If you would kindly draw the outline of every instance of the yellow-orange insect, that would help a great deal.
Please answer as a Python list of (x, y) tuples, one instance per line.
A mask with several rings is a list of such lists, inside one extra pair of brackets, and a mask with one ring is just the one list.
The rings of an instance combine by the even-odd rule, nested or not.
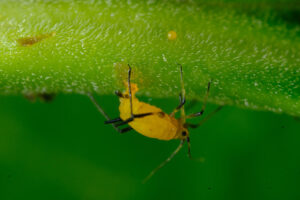
[[(137, 84), (131, 82), (131, 68), (128, 64), (129, 69), (128, 72), (128, 80), (126, 84), (127, 88), (125, 92), (116, 91), (116, 95), (119, 97), (120, 101), (119, 112), (120, 110), (120, 117), (115, 119), (110, 119), (108, 116), (95, 100), (91, 94), (88, 95), (99, 111), (103, 114), (106, 119), (106, 124), (112, 124), (113, 126), (118, 132), (123, 133), (133, 129), (145, 136), (162, 140), (167, 140), (178, 139), (181, 141), (179, 145), (171, 155), (148, 175), (144, 181), (148, 180), (153, 174), (173, 158), (179, 151), (182, 147), (185, 141), (188, 143), (188, 154), (191, 159), (190, 146), (190, 140), (188, 128), (196, 128), (209, 118), (212, 115), (221, 109), (221, 106), (197, 124), (186, 123), (186, 119), (200, 116), (203, 114), (208, 96), (210, 87), (210, 81), (208, 84), (206, 95), (204, 99), (204, 103), (200, 112), (192, 114), (186, 116), (184, 108), (185, 100), (185, 92), (183, 78), (182, 66), (180, 64), (181, 84), (181, 92), (179, 96), (180, 102), (179, 104), (172, 113), (168, 114), (155, 106), (139, 101), (135, 95), (138, 90)], [(175, 119), (175, 113), (181, 110), (181, 115), (179, 119)], [(119, 127), (126, 124), (130, 125), (129, 127), (121, 129)]]

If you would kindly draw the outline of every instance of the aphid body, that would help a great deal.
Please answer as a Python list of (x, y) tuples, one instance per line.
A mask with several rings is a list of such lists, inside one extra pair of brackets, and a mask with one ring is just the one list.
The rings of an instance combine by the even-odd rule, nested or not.
[[(132, 107), (134, 114), (153, 113), (151, 115), (134, 119), (132, 122), (129, 122), (129, 125), (135, 130), (141, 134), (148, 137), (163, 140), (179, 139), (183, 139), (182, 132), (186, 131), (186, 135), (183, 137), (187, 137), (188, 130), (184, 128), (182, 123), (180, 119), (176, 119), (168, 114), (164, 113), (161, 109), (149, 104), (140, 101), (136, 98), (135, 94), (138, 90), (137, 84), (131, 83)], [(131, 117), (130, 102), (129, 93), (129, 89), (127, 86), (127, 90), (120, 96), (120, 104), (119, 108), (120, 114), (120, 118), (124, 121)]]
[[(129, 69), (128, 72), (128, 80), (126, 84), (126, 91), (124, 92), (116, 91), (116, 95), (119, 96), (120, 103), (119, 107), (120, 117), (115, 119), (110, 119), (108, 116), (95, 100), (93, 96), (89, 94), (91, 100), (106, 119), (106, 124), (111, 124), (118, 132), (123, 133), (131, 130), (132, 129), (145, 136), (162, 140), (167, 140), (178, 139), (181, 141), (179, 145), (172, 154), (146, 177), (145, 181), (149, 179), (153, 174), (173, 158), (179, 151), (182, 147), (185, 141), (188, 143), (188, 154), (191, 159), (190, 146), (190, 140), (188, 128), (196, 128), (209, 118), (213, 114), (220, 110), (222, 106), (220, 106), (213, 112), (197, 124), (186, 123), (186, 119), (200, 116), (203, 114), (208, 96), (210, 87), (210, 81), (208, 84), (206, 95), (204, 99), (204, 103), (200, 112), (192, 114), (186, 116), (184, 108), (185, 100), (185, 92), (183, 80), (182, 66), (180, 64), (181, 84), (181, 92), (179, 96), (180, 102), (173, 112), (169, 114), (165, 113), (159, 108), (144, 102), (139, 101), (135, 95), (138, 90), (137, 84), (131, 82), (131, 68), (128, 64)], [(179, 111), (181, 112), (180, 118), (176, 119), (174, 114)], [(121, 129), (119, 127), (128, 123), (129, 127)]]

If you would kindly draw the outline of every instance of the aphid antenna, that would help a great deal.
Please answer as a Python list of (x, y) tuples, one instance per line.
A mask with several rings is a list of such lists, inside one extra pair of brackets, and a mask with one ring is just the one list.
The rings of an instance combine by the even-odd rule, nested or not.
[[(107, 121), (111, 121), (110, 117), (109, 117), (98, 103), (95, 99), (93, 95), (91, 93), (87, 93), (87, 95), (93, 103), (99, 112), (104, 116)], [(130, 127), (125, 128), (121, 129), (119, 128), (114, 124), (112, 124), (113, 128), (118, 132), (120, 133), (124, 133), (129, 131), (133, 129)]]

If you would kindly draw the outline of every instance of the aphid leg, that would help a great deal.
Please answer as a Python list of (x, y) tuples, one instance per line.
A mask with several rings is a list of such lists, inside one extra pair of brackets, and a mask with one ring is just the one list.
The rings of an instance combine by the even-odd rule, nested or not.
[(191, 128), (196, 128), (200, 126), (215, 114), (223, 108), (223, 106), (220, 106), (218, 107), (213, 111), (203, 118), (200, 122), (196, 124), (192, 124), (188, 123), (186, 125)]
[(104, 122), (106, 124), (117, 123), (115, 122), (124, 121), (119, 117), (117, 118), (108, 120)]
[[(144, 113), (142, 114), (134, 114), (133, 117), (128, 118), (128, 119), (123, 121), (121, 120), (123, 122), (121, 122), (117, 124), (115, 124), (116, 127), (117, 125), (117, 127), (128, 123), (132, 121), (136, 118), (140, 118), (150, 115), (154, 114), (152, 113)], [(118, 119), (117, 117), (116, 121)]]
[(190, 159), (192, 159), (191, 152), (190, 141), (190, 137), (187, 137), (186, 139), (188, 146), (188, 155)]
[(134, 118), (140, 118), (150, 115), (154, 114), (152, 113), (145, 113), (141, 114), (134, 114), (134, 117), (132, 118), (128, 118), (127, 120), (123, 121), (120, 117), (113, 119), (108, 120), (103, 123), (108, 124), (119, 122), (122, 121), (121, 123), (117, 124), (116, 125), (116, 126), (120, 126), (128, 123), (132, 121), (133, 121)]
[[(181, 85), (181, 94), (183, 102), (186, 102), (185, 101), (185, 90), (184, 85), (183, 74), (182, 65), (180, 64), (179, 63), (180, 69)], [(186, 117), (184, 107), (184, 103), (183, 104), (180, 108), (181, 112), (181, 118), (183, 123), (185, 123)]]
[[(91, 93), (88, 93), (87, 95), (96, 107), (99, 112), (105, 117), (107, 121), (111, 121), (111, 119), (109, 117), (97, 102)], [(129, 131), (133, 128), (129, 127), (123, 129), (120, 129), (116, 126), (113, 124), (112, 123), (113, 128), (120, 133), (124, 133)]]
[(128, 119), (121, 122), (117, 124), (115, 124), (116, 127), (124, 125), (134, 120), (134, 118), (130, 117), (132, 118), (128, 118)]
[(176, 113), (183, 107), (186, 102), (185, 98), (183, 98), (181, 93), (180, 92), (179, 99), (180, 103), (173, 111), (170, 115), (172, 117), (174, 117), (175, 113)]
[(181, 64), (177, 64), (180, 66), (180, 70), (181, 84), (181, 92), (179, 96), (180, 103), (174, 110), (170, 115), (170, 116), (174, 117), (175, 113), (177, 113), (180, 109), (181, 111), (181, 119), (182, 117), (184, 122), (185, 120), (185, 118), (184, 105), (186, 101), (185, 96), (185, 91), (183, 77), (182, 66)]
[(129, 131), (133, 129), (132, 127), (128, 127), (126, 128), (120, 129), (120, 133), (124, 133)]
[(188, 146), (188, 155), (191, 160), (200, 162), (204, 162), (205, 159), (202, 157), (198, 157), (196, 158), (192, 157), (191, 152), (190, 137), (187, 137), (186, 139)]
[(200, 112), (199, 112), (192, 114), (189, 115), (185, 118), (190, 118), (197, 117), (203, 115), (203, 114), (205, 110), (207, 101), (209, 94), (211, 82), (212, 81), (208, 82), (207, 90), (206, 95), (204, 99), (202, 107)]
[(128, 65), (129, 68), (128, 73), (128, 86), (129, 92), (130, 106), (131, 118), (134, 118), (133, 111), (132, 98), (131, 85), (130, 81), (131, 77), (131, 68), (129, 64)]
[(142, 183), (144, 183), (148, 181), (156, 172), (169, 162), (170, 162), (173, 157), (179, 152), (183, 145), (185, 141), (186, 140), (181, 140), (180, 144), (179, 145), (169, 157), (158, 166), (153, 170), (150, 172), (148, 176), (144, 179)]

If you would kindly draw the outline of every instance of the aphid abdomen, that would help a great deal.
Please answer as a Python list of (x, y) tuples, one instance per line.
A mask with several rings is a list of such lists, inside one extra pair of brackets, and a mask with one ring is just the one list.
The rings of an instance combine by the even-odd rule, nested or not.
[[(145, 136), (162, 140), (167, 140), (176, 139), (177, 127), (177, 120), (164, 113), (163, 113), (161, 109), (146, 103), (140, 101), (134, 97), (133, 100), (133, 113), (136, 114), (150, 113), (154, 113), (154, 114), (140, 118), (136, 118), (131, 122), (129, 124), (131, 127), (141, 134)], [(120, 104), (119, 108), (120, 112), (120, 117), (123, 121), (131, 117), (130, 110), (130, 103), (129, 99), (124, 99), (120, 99)]]
[(130, 126), (138, 132), (143, 135), (152, 138), (154, 138), (162, 140), (167, 140), (176, 139), (175, 136), (176, 138), (177, 129), (175, 125), (171, 123), (171, 121), (167, 118), (162, 118), (156, 114), (142, 118), (138, 118), (134, 120), (135, 121), (129, 123)]

